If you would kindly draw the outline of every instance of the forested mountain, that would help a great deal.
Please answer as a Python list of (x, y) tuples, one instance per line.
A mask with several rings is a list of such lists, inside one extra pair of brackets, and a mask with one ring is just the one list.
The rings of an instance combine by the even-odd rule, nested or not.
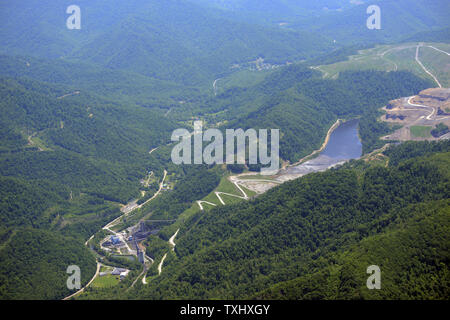
[[(48, 78), (51, 83), (32, 80), (19, 72), (14, 78), (1, 76), (0, 81), (1, 136), (0, 163), (0, 231), (2, 235), (0, 246), (0, 257), (3, 267), (1, 277), (0, 295), (1, 299), (61, 298), (70, 294), (65, 284), (67, 266), (74, 264), (83, 269), (83, 284), (91, 278), (95, 270), (95, 260), (83, 243), (106, 224), (120, 215), (120, 205), (139, 196), (143, 187), (139, 181), (151, 170), (158, 180), (162, 178), (164, 169), (170, 170), (171, 175), (187, 182), (177, 185), (176, 192), (169, 195), (168, 202), (175, 205), (169, 209), (179, 215), (198, 195), (191, 190), (208, 194), (218, 183), (217, 176), (206, 168), (181, 168), (170, 163), (170, 148), (157, 154), (149, 154), (150, 149), (167, 145), (170, 139), (171, 132), (180, 125), (164, 116), (164, 112), (157, 107), (128, 104), (105, 97), (103, 92), (77, 91), (56, 79)], [(51, 71), (40, 73), (37, 69), (36, 78), (43, 74), (52, 75)], [(166, 202), (162, 201), (158, 206), (165, 208)], [(37, 285), (41, 290), (32, 290)], [(80, 258), (74, 259), (78, 251)]]
[[(195, 201), (210, 193), (219, 182), (217, 174), (207, 168), (178, 168), (170, 163), (170, 148), (158, 157), (148, 155), (148, 149), (167, 143), (171, 132), (178, 125), (164, 115), (158, 107), (144, 107), (133, 104), (127, 105), (105, 98), (103, 93), (93, 94), (88, 91), (73, 91), (73, 83), (67, 82), (71, 87), (50, 77), (51, 73), (28, 72), (14, 74), (10, 65), (4, 73), (15, 78), (2, 77), (0, 83), (3, 135), (0, 168), (2, 184), (2, 230), (6, 233), (27, 231), (29, 227), (55, 231), (69, 241), (69, 237), (75, 237), (79, 246), (106, 223), (120, 214), (116, 202), (124, 203), (137, 195), (140, 189), (139, 181), (149, 169), (161, 176), (163, 167), (178, 175), (180, 180), (172, 193), (164, 195), (144, 208), (144, 212), (153, 212), (154, 219), (175, 219)], [(198, 105), (192, 110), (201, 110), (209, 120), (230, 120), (226, 127), (278, 127), (285, 133), (281, 141), (283, 158), (293, 161), (317, 147), (331, 124), (339, 117), (348, 118), (363, 115), (376, 114), (376, 110), (391, 98), (412, 94), (428, 86), (427, 82), (406, 73), (357, 72), (341, 74), (339, 80), (324, 80), (314, 71), (302, 65), (292, 65), (269, 75), (263, 82), (246, 89), (232, 89), (212, 99), (204, 99), (205, 106)], [(376, 137), (388, 129), (384, 126), (378, 133), (369, 126), (376, 122), (367, 117), (368, 128), (361, 122), (361, 135), (363, 139)], [(63, 291), (58, 282), (50, 282), (46, 287), (48, 297), (58, 297)], [(219, 119), (213, 115), (219, 111), (224, 111)], [(24, 256), (32, 247), (22, 248)], [(14, 297), (34, 297), (17, 293)], [(28, 79), (31, 77), (49, 81), (45, 82)], [(52, 258), (43, 253), (41, 258), (47, 260)], [(4, 255), (14, 260), (8, 252)], [(39, 259), (32, 264), (40, 265)], [(8, 284), (5, 293), (11, 290)], [(45, 243), (40, 248), (46, 250)], [(23, 292), (27, 291), (25, 282)], [(25, 73), (29, 78), (21, 77)]]
[[(369, 3), (379, 5), (382, 10), (382, 30), (368, 30), (366, 24), (368, 3), (344, 1), (250, 1), (240, 0), (223, 2), (178, 0), (88, 1), (81, 0), (77, 4), (83, 11), (81, 30), (67, 30), (65, 26), (65, 9), (70, 5), (70, 1), (61, 1), (57, 4), (32, 0), (12, 2), (4, 1), (0, 2), (2, 27), (0, 31), (0, 52), (17, 55), (30, 55), (36, 57), (69, 60), (86, 63), (92, 63), (115, 70), (126, 70), (159, 80), (168, 80), (188, 85), (209, 83), (224, 73), (228, 73), (233, 65), (248, 62), (260, 57), (271, 63), (279, 64), (306, 59), (351, 44), (401, 40), (420, 32), (448, 27), (448, 3), (444, 0), (411, 1), (386, 0)], [(289, 21), (288, 27), (281, 27), (273, 21), (283, 22)], [(259, 23), (248, 23), (254, 19), (263, 21)], [(27, 10), (33, 4), (33, 10)]]
[[(404, 39), (420, 32), (449, 27), (445, 14), (448, 4), (442, 0), (408, 2), (385, 0), (376, 2), (382, 9), (383, 30), (368, 30), (365, 23), (368, 16), (366, 12), (367, 4), (354, 4), (347, 1), (238, 1), (214, 3), (209, 1), (168, 0), (98, 1), (78, 1), (83, 14), (81, 30), (67, 30), (64, 23), (68, 16), (64, 10), (72, 3), (63, 1), (56, 4), (29, 0), (10, 3), (6, 1), (0, 2), (2, 27), (0, 31), (0, 52), (6, 54), (74, 61), (91, 64), (115, 70), (125, 70), (134, 74), (154, 88), (174, 88), (175, 84), (162, 81), (172, 81), (189, 86), (210, 84), (216, 78), (231, 71), (232, 65), (245, 63), (261, 57), (273, 64), (281, 64), (310, 58), (350, 44), (372, 43)], [(289, 27), (282, 27), (272, 21), (282, 21), (285, 16)], [(248, 23), (254, 18), (259, 21), (258, 16), (263, 20), (259, 23)], [(114, 73), (103, 77), (109, 82)], [(34, 4), (35, 8), (28, 11), (29, 6)]]
[(0, 262), (2, 266), (0, 273), (0, 299), (61, 299), (71, 293), (66, 287), (66, 280), (69, 275), (66, 272), (68, 266), (75, 265), (80, 266), (82, 284), (86, 284), (95, 272), (96, 266), (95, 261), (91, 253), (78, 240), (68, 237), (63, 237), (57, 233), (48, 231), (29, 228), (11, 230), (0, 230)]
[[(66, 26), (67, 8), (73, 1), (0, 0), (0, 277), (0, 299), (61, 299), (74, 292), (66, 289), (67, 265), (79, 265), (84, 286), (96, 272), (96, 261), (132, 269), (130, 276), (114, 288), (91, 288), (78, 298), (169, 299), (266, 299), (409, 299), (413, 298), (436, 299), (449, 298), (449, 141), (437, 143), (405, 143), (388, 149), (379, 155), (389, 160), (382, 164), (367, 158), (321, 173), (314, 173), (279, 186), (236, 205), (219, 205), (203, 209), (199, 200), (214, 194), (225, 180), (232, 188), (238, 187), (229, 180), (231, 172), (244, 170), (243, 166), (175, 165), (171, 158), (171, 134), (176, 128), (192, 129), (194, 120), (204, 120), (204, 128), (231, 129), (280, 129), (280, 157), (293, 163), (321, 146), (329, 129), (339, 119), (359, 119), (359, 134), (365, 154), (388, 143), (378, 139), (392, 130), (392, 126), (378, 120), (381, 108), (392, 99), (414, 95), (434, 84), (407, 72), (350, 71), (325, 80), (316, 66), (345, 59), (356, 51), (384, 42), (437, 40), (448, 41), (447, 0), (380, 0), (372, 2), (343, 0), (80, 0), (75, 3), (81, 10), (81, 30), (69, 30)], [(144, 271), (138, 262), (118, 258), (101, 249), (101, 241), (112, 232), (103, 228), (119, 217), (113, 231), (118, 233), (142, 221), (161, 223), (162, 228), (140, 243), (155, 262)], [(381, 265), (386, 290), (373, 293), (365, 290), (366, 266), (372, 264)], [(378, 4), (382, 10), (382, 31), (366, 29), (367, 5)], [(167, 253), (162, 274), (157, 265)], [(121, 255), (136, 253), (118, 250)], [(140, 279), (148, 275), (147, 285)]]
[[(312, 1), (304, 0), (233, 0), (229, 1), (215, 0), (192, 0), (200, 3), (212, 5), (239, 16), (243, 19), (251, 19), (262, 24), (280, 25), (284, 28), (296, 30), (303, 30), (308, 29), (336, 41), (338, 45), (347, 45), (358, 42), (373, 43), (387, 41), (398, 41), (417, 32), (441, 29), (449, 26), (448, 19), (449, 5), (447, 0), (421, 0), (417, 1), (403, 0), (377, 0), (373, 1), (327, 0)], [(381, 10), (381, 30), (367, 30), (366, 21), (369, 16), (366, 11), (369, 5), (378, 5)]]
[[(192, 218), (180, 232), (176, 248), (177, 256), (165, 268), (165, 272), (132, 295), (153, 299), (182, 298), (219, 299), (238, 298), (337, 299), (440, 299), (449, 297), (449, 218), (449, 141), (431, 145), (427, 142), (403, 145), (389, 150), (385, 153), (396, 160), (387, 167), (376, 165), (366, 165), (362, 159), (341, 169), (312, 174), (271, 190), (250, 203), (214, 208), (206, 214), (199, 214)], [(373, 264), (379, 265), (383, 275), (383, 290), (368, 291), (366, 287), (366, 268)], [(408, 155), (411, 150), (418, 156)]]

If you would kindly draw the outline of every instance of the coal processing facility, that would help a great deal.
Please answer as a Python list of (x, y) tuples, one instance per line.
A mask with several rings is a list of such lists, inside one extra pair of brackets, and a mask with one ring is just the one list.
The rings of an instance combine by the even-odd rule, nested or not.
[(140, 247), (140, 242), (144, 241), (151, 235), (155, 235), (159, 232), (161, 228), (173, 222), (173, 220), (157, 220), (159, 221), (151, 220), (141, 221), (136, 225), (128, 229), (130, 235), (127, 239), (127, 242), (130, 243), (134, 250), (136, 250), (136, 254), (139, 262), (144, 264), (145, 260), (144, 258), (145, 252), (145, 248)]

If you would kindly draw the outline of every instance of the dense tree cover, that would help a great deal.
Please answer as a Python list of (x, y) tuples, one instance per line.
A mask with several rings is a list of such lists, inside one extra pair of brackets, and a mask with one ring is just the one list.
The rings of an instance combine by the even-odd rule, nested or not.
[(439, 137), (449, 132), (450, 131), (448, 126), (443, 123), (439, 123), (435, 128), (431, 130), (431, 134), (435, 137)]
[(155, 235), (152, 235), (144, 242), (146, 246), (146, 254), (155, 260), (160, 260), (163, 256), (163, 255), (169, 251), (170, 247), (167, 241), (162, 240), (161, 238)]
[(71, 87), (72, 91), (89, 92), (93, 95), (109, 100), (119, 101), (124, 104), (136, 104), (149, 107), (167, 108), (171, 106), (178, 105), (178, 101), (184, 99), (188, 96), (192, 99), (204, 91), (195, 87), (178, 85), (172, 82), (154, 79), (150, 77), (123, 70), (113, 70), (85, 62), (76, 62), (59, 59), (41, 59), (28, 56), (12, 56), (0, 54), (0, 69), (3, 76), (14, 78), (27, 78), (51, 84), (60, 96), (68, 93), (65, 87)]
[[(215, 188), (220, 180), (217, 170), (203, 166), (177, 166), (171, 163), (169, 139), (172, 130), (200, 117), (222, 128), (281, 128), (282, 158), (294, 161), (316, 149), (330, 126), (339, 118), (363, 117), (359, 124), (365, 152), (379, 146), (378, 136), (388, 133), (390, 127), (377, 121), (377, 109), (391, 99), (416, 93), (430, 84), (405, 73), (342, 73), (337, 81), (321, 80), (319, 73), (301, 65), (293, 65), (273, 73), (255, 86), (231, 89), (213, 98), (211, 84), (215, 78), (222, 77), (260, 57), (273, 64), (308, 59), (335, 50), (317, 61), (328, 62), (343, 58), (352, 48), (339, 49), (341, 43), (352, 45), (354, 40), (371, 42), (381, 38), (367, 39), (367, 30), (350, 40), (360, 8), (335, 15), (326, 14), (316, 28), (317, 34), (303, 31), (305, 21), (300, 23), (294, 13), (308, 9), (300, 15), (305, 18), (322, 9), (323, 1), (298, 3), (283, 1), (292, 20), (289, 28), (276, 27), (264, 17), (276, 3), (272, 1), (258, 1), (254, 17), (261, 25), (251, 25), (236, 14), (193, 5), (183, 0), (152, 1), (80, 0), (77, 4), (83, 8), (83, 29), (74, 32), (64, 29), (64, 4), (30, 0), (1, 4), (0, 53), (0, 222), (0, 298), (60, 298), (68, 294), (65, 284), (67, 264), (79, 264), (84, 284), (96, 270), (94, 260), (82, 243), (96, 232), (92, 247), (98, 250), (99, 239), (105, 235), (99, 228), (120, 215), (118, 204), (137, 198), (143, 188), (138, 182), (152, 169), (158, 182), (166, 169), (175, 188), (164, 193), (122, 224), (127, 227), (142, 218), (173, 219)], [(141, 297), (257, 297), (263, 288), (297, 278), (312, 268), (308, 263), (323, 252), (335, 252), (348, 245), (353, 254), (359, 255), (358, 240), (384, 230), (385, 222), (375, 228), (366, 221), (413, 203), (436, 200), (446, 189), (436, 173), (448, 164), (444, 158), (433, 157), (431, 164), (405, 158), (388, 149), (392, 153), (391, 169), (366, 168), (361, 179), (361, 170), (349, 169), (313, 176), (271, 192), (254, 203), (213, 210), (210, 218), (199, 213), (187, 222), (176, 254), (170, 251), (165, 264), (184, 268), (168, 274), (178, 275), (182, 285), (172, 290), (172, 279), (165, 274), (156, 280), (169, 290), (163, 293), (137, 285)], [(396, 37), (443, 25), (440, 13), (431, 15), (420, 0), (405, 17), (407, 28), (391, 26)], [(127, 297), (124, 291), (139, 272), (139, 263), (106, 255), (103, 261), (133, 269), (131, 276), (112, 290), (88, 290), (86, 297), (115, 295)], [(160, 258), (176, 225), (163, 228), (159, 236), (149, 240), (149, 252)], [(413, 154), (424, 156), (439, 151), (434, 147), (414, 148)], [(386, 21), (390, 24), (399, 7), (393, 2)], [(331, 22), (339, 26), (325, 39), (323, 31)], [(144, 202), (158, 189), (155, 181), (139, 204)], [(351, 266), (338, 273), (351, 282)], [(427, 262), (415, 264), (418, 271), (431, 265)], [(386, 189), (393, 186), (395, 198), (388, 197)], [(175, 108), (179, 122), (170, 120)], [(239, 266), (237, 276), (232, 275), (235, 262)], [(385, 197), (387, 202), (378, 208), (376, 204)], [(342, 0), (336, 0), (331, 8), (338, 8)], [(149, 156), (149, 150), (156, 147), (158, 151)], [(436, 297), (442, 296), (442, 290), (436, 289)], [(409, 197), (405, 192), (416, 187)], [(334, 258), (345, 260), (343, 253)], [(418, 286), (428, 281), (422, 277)], [(154, 265), (151, 275), (158, 274)], [(331, 44), (335, 36), (339, 44)], [(302, 261), (299, 271), (295, 264)]]
[(143, 212), (152, 212), (152, 219), (175, 219), (184, 211), (189, 208), (194, 201), (202, 198), (209, 194), (220, 182), (220, 177), (216, 169), (208, 169), (208, 167), (204, 165), (186, 165), (182, 167), (182, 174), (179, 181), (171, 191), (165, 193), (158, 197), (143, 208)]
[(225, 1), (219, 0), (189, 0), (193, 2), (216, 7), (232, 12), (238, 17), (247, 21), (252, 20), (258, 21), (259, 23), (264, 22), (277, 23), (280, 21), (294, 21), (297, 19), (313, 16), (327, 15), (328, 10), (324, 10), (324, 6), (332, 11), (338, 9), (347, 9), (354, 5), (344, 0), (318, 0), (314, 1), (298, 0), (229, 0)]
[(72, 293), (66, 286), (66, 281), (69, 276), (66, 272), (69, 265), (79, 265), (81, 272), (81, 281), (82, 285), (86, 284), (92, 277), (96, 269), (95, 259), (84, 245), (72, 238), (64, 237), (56, 233), (42, 230), (27, 228), (20, 228), (3, 231), (0, 247), (0, 262), (1, 266), (0, 273), (0, 299), (60, 299)]
[(229, 164), (226, 166), (228, 170), (229, 170), (233, 173), (238, 174), (242, 173), (245, 169), (245, 167), (244, 165), (236, 164)]
[(107, 254), (105, 258), (101, 260), (103, 264), (104, 263), (107, 265), (113, 265), (118, 267), (125, 268), (132, 270), (139, 270), (143, 267), (141, 263), (137, 261), (136, 257), (134, 256), (133, 255), (131, 259), (125, 258), (127, 257), (116, 256), (112, 254)]
[[(449, 250), (448, 227), (450, 174), (448, 141), (433, 145), (440, 153), (427, 153), (430, 148), (427, 144), (412, 144), (408, 147), (425, 156), (402, 160), (387, 167), (375, 165), (360, 171), (347, 168), (311, 174), (273, 189), (249, 203), (213, 208), (206, 214), (196, 214), (180, 231), (175, 248), (178, 258), (165, 266), (164, 272), (147, 286), (132, 294), (145, 298), (247, 298), (252, 297), (317, 298), (407, 298), (448, 299), (448, 254)], [(364, 291), (366, 277), (365, 268), (372, 264), (380, 264), (387, 288), (385, 292)], [(404, 147), (400, 146), (387, 152), (394, 158), (404, 154)], [(300, 285), (297, 291), (288, 281), (294, 280)], [(269, 291), (261, 293), (269, 287)]]
[[(6, 53), (25, 54), (45, 58), (60, 58), (88, 62), (111, 69), (130, 71), (159, 80), (170, 80), (189, 86), (193, 84), (210, 84), (217, 76), (230, 71), (230, 67), (236, 63), (243, 63), (262, 57), (277, 63), (284, 63), (289, 60), (300, 60), (325, 51), (331, 44), (319, 34), (313, 35), (309, 32), (302, 30), (295, 31), (271, 25), (256, 25), (236, 20), (220, 10), (208, 9), (185, 0), (149, 1), (136, 0), (130, 1), (93, 1), (81, 0), (77, 3), (86, 13), (82, 29), (74, 33), (64, 27), (64, 4), (43, 4), (29, 1), (2, 6), (1, 52)], [(42, 21), (47, 21), (42, 28), (34, 28)], [(33, 10), (26, 10), (33, 4)]]
[(120, 212), (116, 205), (108, 204), (101, 198), (95, 196), (85, 195), (78, 196), (74, 199), (70, 200), (70, 190), (61, 184), (38, 180), (30, 182), (25, 180), (8, 177), (0, 177), (1, 184), (0, 185), (0, 218), (2, 227), (30, 227), (57, 230), (66, 235), (81, 239), (86, 239), (109, 221), (118, 216)]
[(137, 194), (139, 187), (138, 181), (130, 181), (125, 170), (112, 166), (108, 168), (104, 163), (100, 162), (96, 163), (79, 155), (62, 151), (36, 152), (24, 152), (5, 155), (1, 156), (0, 169), (0, 173), (5, 176), (10, 176), (37, 181), (56, 181), (61, 185), (66, 186), (65, 190), (72, 190), (77, 195), (81, 192), (87, 192), (105, 199), (120, 202), (125, 202)]
[(141, 204), (144, 203), (154, 196), (154, 195), (158, 189), (159, 186), (157, 184), (155, 185), (153, 184), (148, 192), (147, 190), (145, 194), (145, 195), (137, 201), (137, 204)]
[[(413, 1), (407, 0), (373, 0), (369, 4), (375, 4), (381, 7), (382, 15), (382, 28), (374, 32), (366, 27), (366, 20), (369, 16), (366, 11), (369, 3), (353, 1), (338, 0), (228, 0), (190, 0), (208, 5), (214, 5), (231, 13), (239, 19), (274, 25), (285, 23), (285, 28), (300, 30), (310, 30), (310, 32), (319, 32), (322, 36), (326, 36), (336, 47), (358, 43), (370, 43), (386, 41), (391, 42), (401, 40), (419, 31), (437, 29), (448, 26), (448, 19), (444, 12), (449, 10), (446, 0), (417, 0)], [(428, 41), (420, 38), (412, 41)]]
[(56, 230), (65, 235), (84, 240), (87, 239), (97, 231), (108, 223), (122, 214), (117, 206), (109, 204), (97, 205), (78, 203), (77, 204), (69, 207), (63, 206), (64, 210), (60, 211), (61, 216), (53, 221), (54, 223), (52, 229)]
[(44, 225), (48, 227), (53, 217), (42, 217), (43, 213), (53, 205), (62, 201), (67, 194), (67, 190), (63, 190), (56, 188), (51, 184), (37, 184), (14, 178), (0, 176), (0, 218), (2, 227), (21, 226), (30, 226), (39, 227)]
[[(419, 32), (425, 31), (429, 32), (450, 27), (445, 13), (448, 9), (448, 4), (446, 0), (417, 0), (413, 1), (407, 0), (376, 0), (369, 3), (379, 6), (382, 12), (381, 23), (381, 29), (377, 30), (371, 30), (367, 28), (366, 21), (369, 16), (366, 11), (369, 5), (361, 5), (359, 4), (352, 7), (339, 13), (331, 12), (318, 17), (312, 16), (308, 19), (303, 19), (289, 26), (295, 29), (309, 27), (314, 32), (319, 32), (324, 36), (336, 41), (337, 45), (349, 45), (367, 43), (373, 44), (378, 43), (395, 42), (403, 40)], [(419, 37), (416, 41), (428, 41)]]

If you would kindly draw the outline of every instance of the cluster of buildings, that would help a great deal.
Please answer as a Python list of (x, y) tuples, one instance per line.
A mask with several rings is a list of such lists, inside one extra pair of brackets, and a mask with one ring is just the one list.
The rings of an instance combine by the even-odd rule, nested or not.
[(110, 272), (101, 272), (100, 271), (99, 276), (104, 276), (109, 274), (117, 276), (121, 277), (120, 278), (120, 280), (122, 280), (127, 276), (130, 271), (130, 270), (123, 268), (115, 268)]

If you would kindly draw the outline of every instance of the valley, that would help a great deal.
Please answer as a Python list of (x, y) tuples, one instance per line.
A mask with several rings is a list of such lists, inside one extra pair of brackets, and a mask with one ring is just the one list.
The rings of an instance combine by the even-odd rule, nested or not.
[[(448, 3), (443, 0), (376, 0), (381, 9), (381, 29), (368, 29), (367, 1), (325, 0), (234, 0), (226, 1), (204, 0), (79, 0), (83, 28), (67, 29), (65, 3), (24, 1), (0, 3), (0, 300), (366, 300), (449, 299), (450, 205), (450, 57)], [(254, 163), (246, 137), (241, 164), (174, 162), (174, 133), (178, 128), (192, 133), (197, 122), (221, 136), (234, 129), (279, 132), (279, 140), (265, 141), (259, 134), (258, 146), (276, 146), (277, 173), (262, 175), (264, 153)], [(375, 265), (382, 269), (382, 289), (372, 290), (367, 284), (367, 267)], [(193, 134), (193, 150), (204, 149), (211, 141)], [(77, 266), (82, 273), (70, 276), (68, 266)], [(235, 152), (235, 142), (222, 150)], [(70, 286), (69, 280), (75, 278), (80, 286)], [(165, 311), (170, 319), (175, 308)]]

